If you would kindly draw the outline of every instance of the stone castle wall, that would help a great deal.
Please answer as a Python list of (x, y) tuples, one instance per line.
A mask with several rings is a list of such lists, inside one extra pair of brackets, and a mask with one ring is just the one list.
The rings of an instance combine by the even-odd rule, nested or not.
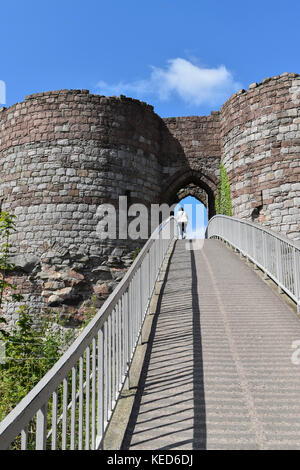
[(160, 132), (160, 120), (153, 112), (151, 107), (129, 99), (111, 99), (82, 92), (62, 91), (29, 96), (26, 100), (0, 113), (0, 172), (1, 176), (0, 197), (4, 199), (3, 208), (10, 207), (18, 217), (17, 249), (24, 252), (44, 251), (55, 242), (61, 246), (82, 245), (88, 250), (97, 251), (99, 247), (99, 241), (95, 229), (97, 225), (96, 210), (101, 203), (117, 201), (119, 196), (124, 195), (129, 191), (132, 201), (151, 202), (157, 198), (160, 191), (160, 167), (158, 155)]
[(173, 170), (167, 169), (166, 173), (170, 175), (174, 174), (178, 170), (183, 170), (183, 162), (185, 162), (186, 166), (195, 170), (199, 170), (215, 176), (218, 172), (221, 155), (220, 132), (220, 118), (218, 112), (214, 112), (209, 116), (194, 116), (171, 118), (165, 118), (164, 122), (169, 132), (174, 138), (174, 142), (181, 143), (174, 149), (168, 140), (164, 143), (165, 149), (164, 153), (167, 157), (164, 162), (165, 166), (173, 166)]
[(2, 209), (10, 208), (17, 216), (17, 233), (11, 237), (16, 254), (21, 253), (43, 255), (55, 245), (61, 249), (75, 245), (92, 254), (102, 253), (103, 249), (96, 232), (98, 221), (96, 215), (97, 207), (104, 202), (117, 204), (119, 196), (130, 194), (130, 202), (141, 202), (146, 204), (166, 202), (164, 185), (169, 186), (169, 180), (191, 169), (204, 174), (203, 179), (210, 187), (210, 177), (215, 191), (221, 153), (220, 149), (219, 112), (207, 117), (170, 118), (163, 120), (154, 113), (152, 106), (127, 97), (111, 98), (89, 94), (88, 90), (61, 90), (30, 95), (22, 102), (0, 111), (0, 197), (3, 201)]
[(279, 231), (294, 239), (300, 239), (300, 76), (290, 73), (263, 80), (260, 84), (255, 83), (251, 85), (248, 91), (242, 90), (233, 96), (225, 103), (220, 112), (221, 120), (222, 159), (228, 174), (231, 185), (233, 208), (233, 215), (242, 218), (250, 218), (252, 212), (255, 207), (260, 209), (259, 221), (270, 228)]

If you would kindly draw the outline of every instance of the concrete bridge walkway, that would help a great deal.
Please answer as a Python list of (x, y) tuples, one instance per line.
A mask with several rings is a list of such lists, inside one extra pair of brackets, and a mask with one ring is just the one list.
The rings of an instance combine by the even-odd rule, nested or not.
[(300, 339), (300, 322), (290, 307), (248, 266), (232, 251), (216, 240), (205, 240), (203, 251), (186, 251), (185, 241), (177, 241), (170, 263), (158, 313), (155, 317), (137, 396), (128, 425), (122, 448), (135, 450), (146, 449), (300, 449), (300, 365), (292, 365), (292, 342)]

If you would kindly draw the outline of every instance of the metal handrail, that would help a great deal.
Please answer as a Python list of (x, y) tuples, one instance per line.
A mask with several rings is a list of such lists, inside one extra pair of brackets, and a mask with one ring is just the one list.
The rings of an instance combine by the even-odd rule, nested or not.
[[(161, 266), (172, 240), (178, 236), (176, 217), (171, 216), (156, 229), (148, 240), (122, 280), (105, 302), (99, 311), (69, 348), (39, 382), (5, 418), (0, 424), (0, 450), (8, 449), (21, 433), (21, 450), (27, 449), (30, 425), (36, 435), (30, 445), (39, 450), (50, 448), (54, 450), (58, 448), (65, 449), (97, 449), (101, 448), (106, 430), (122, 389), (126, 384), (133, 356), (140, 337), (144, 320), (150, 306), (150, 302), (160, 270)], [(59, 435), (57, 429), (60, 421), (62, 430)], [(62, 395), (61, 406), (59, 406), (60, 395)], [(52, 410), (49, 415), (49, 404)], [(61, 416), (57, 419), (58, 411)]]
[(298, 245), (283, 235), (275, 232), (262, 226), (249, 221), (232, 217), (221, 215), (216, 215), (208, 222), (207, 231), (207, 238), (211, 238), (215, 237), (220, 238), (227, 242), (240, 252), (244, 256), (251, 261), (278, 285), (279, 291), (284, 291), (297, 305), (297, 309), (300, 314), (300, 249)]

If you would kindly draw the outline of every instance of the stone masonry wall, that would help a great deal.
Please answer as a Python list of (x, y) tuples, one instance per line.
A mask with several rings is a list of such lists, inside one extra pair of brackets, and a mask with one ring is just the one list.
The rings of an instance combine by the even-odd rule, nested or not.
[(4, 207), (10, 207), (18, 217), (18, 249), (24, 252), (34, 252), (47, 244), (57, 243), (68, 247), (71, 243), (82, 243), (87, 248), (97, 250), (99, 245), (95, 230), (97, 222), (95, 215), (97, 206), (104, 202), (117, 201), (119, 196), (130, 191), (132, 201), (153, 201), (159, 192), (160, 169), (157, 156), (159, 135), (159, 119), (152, 111), (151, 107), (129, 99), (111, 99), (82, 92), (63, 91), (32, 95), (26, 101), (0, 112), (0, 172), (1, 176), (0, 197), (4, 198)]
[(259, 209), (256, 213), (257, 220), (272, 229), (283, 232), (289, 237), (295, 239), (300, 239), (300, 108), (300, 77), (292, 73), (265, 79), (261, 84), (254, 83), (250, 86), (248, 91), (241, 90), (227, 101), (221, 109), (222, 159), (230, 179), (233, 205), (233, 215), (242, 218), (251, 218), (252, 211), (255, 207)]
[(173, 142), (181, 144), (175, 147), (166, 139), (164, 143), (164, 155), (166, 155), (163, 161), (163, 171), (169, 177), (174, 175), (178, 171), (182, 172), (186, 169), (190, 169), (201, 172), (207, 175), (211, 175), (217, 178), (219, 175), (219, 165), (221, 156), (220, 133), (220, 121), (219, 112), (212, 112), (211, 116), (194, 116), (170, 118), (165, 118), (164, 122), (169, 132), (174, 138)]

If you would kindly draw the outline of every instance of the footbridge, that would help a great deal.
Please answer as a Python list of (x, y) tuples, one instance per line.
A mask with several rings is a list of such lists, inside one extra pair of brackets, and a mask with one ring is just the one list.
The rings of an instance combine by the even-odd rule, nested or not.
[[(129, 374), (136, 349), (143, 339), (143, 325), (148, 316), (153, 314), (152, 326), (135, 397), (120, 448), (133, 450), (206, 449), (300, 449), (300, 323), (297, 315), (300, 311), (300, 250), (293, 242), (256, 224), (226, 216), (215, 216), (209, 222), (206, 239), (202, 243), (189, 240), (178, 240), (175, 220), (171, 217), (154, 232), (124, 278), (80, 336), (39, 383), (0, 424), (0, 449), (102, 449), (120, 399), (129, 386)], [(150, 307), (159, 285), (160, 291), (155, 311)]]

